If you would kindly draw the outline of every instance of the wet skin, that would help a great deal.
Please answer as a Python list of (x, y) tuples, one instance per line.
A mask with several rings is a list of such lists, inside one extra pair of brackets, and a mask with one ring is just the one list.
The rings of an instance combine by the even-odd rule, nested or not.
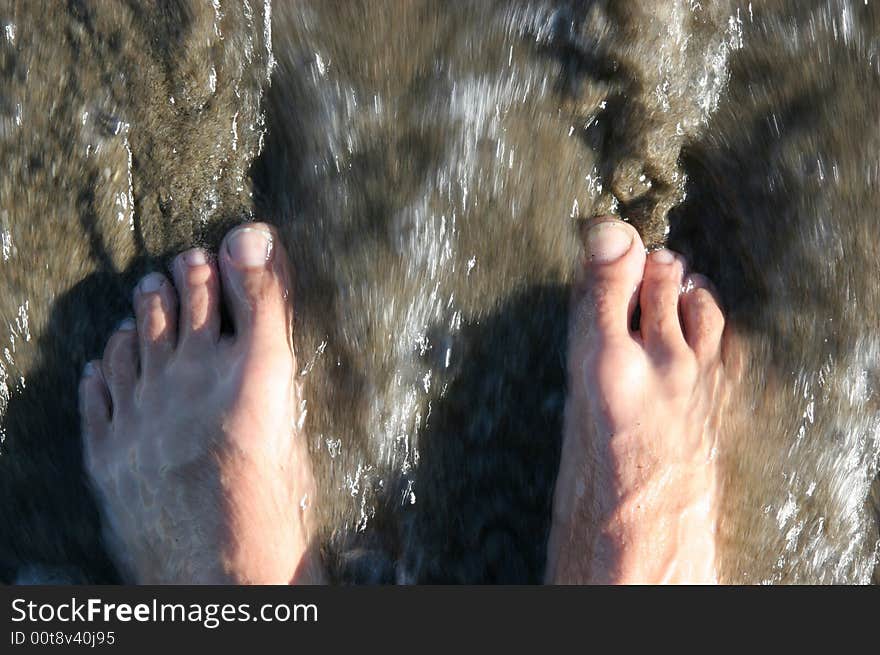
[[(569, 389), (566, 406), (561, 464), (555, 492), (546, 581), (554, 583), (716, 583), (717, 462), (715, 443), (726, 394), (721, 344), (724, 320), (710, 283), (702, 275), (688, 274), (683, 258), (665, 249), (648, 255), (636, 230), (622, 221), (603, 219), (592, 222), (586, 233), (586, 259), (573, 293), (568, 354)], [(638, 329), (631, 329), (636, 308), (641, 310)]]
[[(287, 260), (270, 226), (254, 223), (232, 231), (223, 242), (216, 265), (201, 249), (187, 251), (174, 260), (174, 283), (156, 273), (144, 277), (133, 294), (135, 318), (124, 322), (109, 340), (102, 360), (89, 363), (81, 383), (80, 395), (87, 470), (100, 501), (104, 529), (116, 562), (133, 583), (264, 583), (319, 582), (324, 578), (310, 535), (309, 507), (316, 491), (298, 415)], [(586, 231), (587, 256), (573, 294), (569, 346), (569, 385), (561, 466), (556, 488), (546, 581), (556, 583), (715, 583), (716, 478), (715, 437), (726, 392), (720, 342), (725, 321), (708, 280), (687, 272), (683, 258), (665, 249), (648, 255), (635, 229), (620, 220), (600, 219)], [(220, 334), (220, 302), (225, 302), (233, 319), (234, 334)], [(641, 310), (639, 329), (631, 329), (636, 306)]]
[[(124, 322), (108, 341), (102, 360), (89, 363), (80, 388), (86, 467), (99, 500), (104, 531), (114, 559), (131, 583), (278, 583), (321, 581), (321, 571), (310, 537), (310, 506), (315, 494), (306, 441), (299, 428), (290, 302), (288, 261), (271, 227), (252, 223), (228, 233), (214, 262), (198, 248), (181, 254), (173, 264), (174, 283), (156, 272), (143, 278), (133, 294), (135, 318)], [(220, 304), (226, 302), (235, 332), (221, 335)]]

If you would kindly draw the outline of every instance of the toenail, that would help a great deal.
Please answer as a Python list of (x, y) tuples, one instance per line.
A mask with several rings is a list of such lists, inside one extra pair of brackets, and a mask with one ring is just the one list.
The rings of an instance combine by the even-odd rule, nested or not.
[(126, 318), (117, 325), (117, 330), (122, 331), (131, 331), (136, 329), (136, 324), (133, 318)]
[(624, 223), (620, 221), (604, 221), (596, 224), (589, 228), (586, 237), (586, 246), (591, 261), (602, 263), (609, 263), (618, 259), (628, 252), (633, 242), (633, 235), (631, 229)]
[(676, 257), (670, 250), (666, 249), (661, 249), (652, 253), (651, 257), (653, 261), (659, 264), (666, 265), (674, 263), (676, 261)]
[(700, 288), (709, 288), (708, 278), (698, 273), (694, 273), (686, 276), (683, 286), (683, 290), (686, 294)]
[(151, 273), (143, 278), (140, 283), (138, 288), (141, 293), (153, 293), (159, 290), (165, 282), (163, 276), (158, 273)]
[(242, 227), (236, 229), (230, 236), (227, 243), (227, 247), (230, 255), (237, 264), (247, 267), (258, 267), (265, 266), (271, 256), (272, 248), (272, 235), (264, 229), (248, 227)]
[(187, 252), (183, 255), (183, 259), (188, 266), (194, 267), (204, 265), (208, 263), (206, 253), (200, 249), (194, 249)]
[(88, 362), (84, 365), (82, 376), (86, 378), (94, 376), (97, 374), (97, 370), (95, 366), (92, 362)]

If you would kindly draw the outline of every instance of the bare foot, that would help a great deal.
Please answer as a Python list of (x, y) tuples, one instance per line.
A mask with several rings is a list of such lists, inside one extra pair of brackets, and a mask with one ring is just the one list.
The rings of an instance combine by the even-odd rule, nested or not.
[[(90, 363), (79, 387), (86, 468), (98, 497), (107, 544), (128, 580), (140, 583), (279, 583), (320, 581), (320, 567), (309, 537), (308, 507), (315, 494), (305, 436), (297, 429), (297, 390), (294, 383), (295, 361), (291, 341), (292, 317), (288, 297), (289, 281), (285, 256), (271, 227), (254, 223), (230, 231), (220, 248), (219, 269), (200, 248), (180, 254), (173, 263), (174, 284), (156, 272), (143, 278), (134, 292), (135, 319), (124, 322), (106, 345), (103, 360)], [(221, 287), (235, 329), (232, 335), (220, 334)]]
[[(569, 335), (569, 383), (560, 471), (556, 486), (546, 577), (550, 583), (712, 583), (717, 581), (715, 561), (716, 499), (716, 432), (725, 393), (721, 346), (724, 318), (707, 280), (700, 275), (687, 275), (682, 257), (664, 249), (647, 256), (636, 230), (626, 223), (608, 218), (592, 223), (586, 237), (587, 263), (574, 292)], [(640, 307), (640, 330), (631, 330), (634, 311)]]

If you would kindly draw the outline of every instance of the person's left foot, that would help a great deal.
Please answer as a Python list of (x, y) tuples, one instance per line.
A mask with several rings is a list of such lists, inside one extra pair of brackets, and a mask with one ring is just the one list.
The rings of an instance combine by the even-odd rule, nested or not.
[[(280, 583), (321, 581), (321, 569), (308, 531), (314, 487), (306, 441), (297, 424), (296, 364), (291, 341), (292, 318), (286, 257), (274, 232), (267, 224), (240, 225), (222, 243), (217, 267), (200, 248), (180, 254), (173, 264), (174, 284), (156, 272), (143, 278), (134, 292), (135, 318), (123, 322), (107, 344), (103, 359), (89, 364), (79, 387), (86, 468), (98, 498), (106, 539), (115, 560), (130, 581), (141, 583)], [(232, 335), (220, 334), (221, 287), (235, 329)]]

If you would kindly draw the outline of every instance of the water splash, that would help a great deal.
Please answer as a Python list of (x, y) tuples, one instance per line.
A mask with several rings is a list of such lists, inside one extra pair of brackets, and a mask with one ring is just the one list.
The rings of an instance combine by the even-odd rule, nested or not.
[(130, 230), (134, 232), (135, 216), (135, 204), (133, 190), (133, 156), (128, 136), (129, 124), (125, 123), (122, 128), (124, 133), (123, 146), (127, 155), (127, 168), (126, 172), (127, 182), (127, 189), (124, 195), (119, 192), (116, 197), (116, 202), (119, 209), (117, 215), (117, 219), (120, 223), (127, 217)]
[(271, 0), (264, 0), (263, 29), (264, 42), (266, 51), (266, 78), (268, 83), (271, 83), (271, 79), (272, 73), (277, 63), (274, 54), (272, 43), (272, 7)]

